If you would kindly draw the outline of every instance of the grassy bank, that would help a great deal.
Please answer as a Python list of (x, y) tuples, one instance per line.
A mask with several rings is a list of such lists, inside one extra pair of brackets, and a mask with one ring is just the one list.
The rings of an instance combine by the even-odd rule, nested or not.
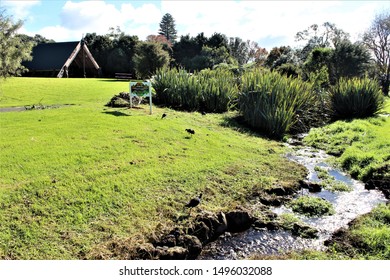
[[(176, 218), (183, 213), (183, 205), (192, 197), (202, 191), (204, 195), (201, 210), (218, 211), (246, 204), (253, 191), (275, 185), (284, 186), (293, 184), (304, 175), (302, 169), (283, 157), (284, 149), (280, 143), (261, 138), (256, 135), (242, 133), (223, 124), (231, 114), (206, 114), (181, 112), (154, 107), (154, 115), (149, 115), (148, 106), (134, 109), (115, 109), (104, 107), (111, 97), (121, 91), (127, 91), (128, 83), (111, 80), (85, 79), (54, 79), (12, 78), (1, 84), (0, 107), (29, 105), (41, 103), (45, 105), (60, 104), (75, 104), (53, 109), (0, 113), (0, 259), (72, 259), (91, 258), (104, 252), (108, 241), (130, 239), (136, 243), (166, 228), (177, 226)], [(195, 129), (195, 135), (190, 136), (185, 132), (186, 128)], [(161, 119), (161, 113), (166, 113), (168, 117)]]
[(312, 129), (309, 134), (304, 140), (306, 144), (325, 150), (326, 152), (337, 156), (336, 163), (354, 177), (366, 182), (371, 179), (381, 169), (384, 176), (390, 176), (386, 170), (385, 166), (390, 166), (390, 144), (389, 140), (390, 120), (388, 117), (374, 117), (376, 118), (360, 119), (349, 121), (338, 121), (327, 126), (320, 128)]

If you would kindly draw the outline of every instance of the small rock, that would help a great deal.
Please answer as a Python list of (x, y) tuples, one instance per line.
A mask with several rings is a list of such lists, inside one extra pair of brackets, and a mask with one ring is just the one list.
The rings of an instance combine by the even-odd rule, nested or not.
[(185, 248), (177, 246), (173, 247), (169, 247), (163, 246), (165, 247), (156, 247), (157, 258), (161, 260), (185, 260), (188, 254), (188, 250)]
[(196, 259), (196, 257), (198, 257), (202, 250), (202, 244), (199, 239), (195, 236), (191, 235), (185, 235), (180, 237), (178, 241), (178, 245), (187, 249), (188, 253), (186, 258), (189, 259)]
[(254, 217), (250, 216), (248, 212), (240, 210), (236, 211), (230, 212), (226, 214), (227, 226), (227, 231), (232, 232), (240, 232), (249, 229), (253, 222), (254, 222)]
[(294, 223), (292, 231), (292, 234), (298, 236), (305, 238), (317, 238), (318, 236), (318, 230), (309, 226), (300, 224), (298, 223)]
[(304, 180), (300, 181), (301, 188), (305, 188), (309, 190), (309, 192), (315, 193), (317, 192), (321, 192), (322, 188), (322, 186), (321, 185), (317, 183)]

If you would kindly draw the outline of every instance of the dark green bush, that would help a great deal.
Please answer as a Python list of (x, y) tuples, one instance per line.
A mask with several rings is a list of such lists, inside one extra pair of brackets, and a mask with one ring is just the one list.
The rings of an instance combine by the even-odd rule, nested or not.
[(299, 79), (289, 78), (276, 72), (273, 72), (258, 69), (244, 73), (242, 77), (242, 92), (239, 97), (239, 107), (241, 113), (248, 124), (273, 138), (281, 139), (290, 129), (295, 124), (313, 107), (317, 99), (317, 95), (312, 89), (312, 85)]
[(226, 112), (233, 106), (236, 101), (238, 94), (238, 87), (234, 76), (231, 71), (224, 69), (211, 70), (207, 69), (195, 74), (191, 74), (182, 69), (165, 69), (158, 70), (153, 81), (153, 86), (156, 92), (156, 101), (161, 104), (181, 109), (193, 111), (200, 110), (207, 112)]
[(356, 78), (350, 79), (346, 79), (342, 78), (335, 86), (331, 88), (330, 97), (333, 116), (337, 119), (342, 119), (363, 118), (373, 116), (379, 112), (384, 107), (384, 98), (382, 94), (378, 83), (374, 80), (366, 78), (360, 79)]

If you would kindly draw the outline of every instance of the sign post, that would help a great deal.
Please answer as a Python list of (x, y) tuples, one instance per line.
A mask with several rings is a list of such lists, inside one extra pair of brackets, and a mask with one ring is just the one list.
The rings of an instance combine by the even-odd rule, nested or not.
[(130, 82), (129, 88), (130, 86), (130, 92), (129, 96), (130, 100), (130, 106), (132, 109), (132, 96), (135, 95), (139, 97), (143, 97), (149, 95), (150, 110), (150, 114), (152, 114), (152, 97), (151, 82), (149, 81), (146, 81), (142, 82)]

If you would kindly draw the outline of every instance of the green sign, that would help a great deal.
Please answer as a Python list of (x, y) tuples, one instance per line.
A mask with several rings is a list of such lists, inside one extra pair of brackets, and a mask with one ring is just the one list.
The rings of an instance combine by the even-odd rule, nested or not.
[(144, 97), (149, 95), (150, 110), (150, 114), (152, 114), (152, 102), (151, 85), (150, 81), (146, 81), (142, 82), (130, 82), (130, 107), (132, 107), (132, 96), (136, 95), (136, 96), (140, 97)]
[(131, 94), (139, 96), (139, 97), (143, 97), (149, 95), (150, 82), (131, 82), (130, 85), (131, 90)]

